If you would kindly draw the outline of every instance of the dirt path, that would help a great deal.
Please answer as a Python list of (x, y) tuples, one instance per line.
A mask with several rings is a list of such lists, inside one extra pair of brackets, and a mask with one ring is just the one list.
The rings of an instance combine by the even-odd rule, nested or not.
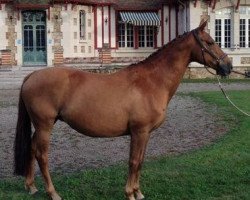
[[(217, 113), (217, 107), (211, 107), (208, 109), (213, 112), (208, 112), (204, 103), (197, 99), (186, 96), (176, 95), (172, 100), (169, 106), (168, 114), (168, 118), (160, 128), (153, 132), (147, 150), (146, 157), (165, 155), (176, 153), (182, 153), (194, 149), (199, 148), (212, 142), (225, 133), (226, 129)], [(51, 171), (55, 171), (72, 172), (89, 168), (106, 166), (128, 160), (129, 144), (130, 140), (129, 137), (124, 137), (105, 139), (87, 137), (76, 132), (70, 128), (64, 123), (60, 122), (55, 125), (53, 132), (51, 141), (50, 162), (50, 167)], [(13, 176), (13, 146), (17, 114), (18, 90), (0, 90), (0, 178)], [(182, 84), (178, 91), (183, 92), (206, 90), (217, 90), (213, 84)], [(229, 89), (250, 89), (250, 84), (229, 85)]]

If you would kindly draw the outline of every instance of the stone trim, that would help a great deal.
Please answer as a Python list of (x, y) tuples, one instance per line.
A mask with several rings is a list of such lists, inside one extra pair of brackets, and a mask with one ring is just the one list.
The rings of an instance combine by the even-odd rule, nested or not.
[(61, 29), (62, 23), (62, 19), (61, 15), (62, 9), (62, 5), (55, 4), (52, 11), (52, 15), (51, 19), (54, 26), (52, 34), (52, 37), (54, 41), (54, 45), (52, 48), (52, 52), (54, 53), (54, 57), (53, 64), (56, 65), (63, 64), (64, 60), (63, 55), (63, 49), (62, 42), (63, 34)]
[(12, 5), (6, 4), (6, 8), (5, 8), (7, 12), (7, 16), (5, 20), (5, 23), (8, 28), (6, 34), (6, 38), (8, 42), (8, 46), (5, 48), (10, 50), (10, 65), (17, 65), (17, 61), (15, 57), (17, 53), (17, 47), (15, 43), (15, 42), (17, 38), (17, 33), (15, 29), (15, 27), (17, 24), (17, 20), (15, 16), (15, 12)]

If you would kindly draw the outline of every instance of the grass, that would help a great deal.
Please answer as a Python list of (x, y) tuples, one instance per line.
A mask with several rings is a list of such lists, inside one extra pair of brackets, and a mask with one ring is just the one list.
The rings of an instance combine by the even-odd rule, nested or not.
[[(182, 79), (182, 83), (217, 83), (217, 79), (215, 78), (206, 78), (202, 79)], [(250, 83), (250, 78), (236, 79), (227, 78), (223, 78), (219, 80), (223, 83)]]
[[(242, 115), (227, 103), (221, 93), (217, 92), (208, 92), (204, 93), (196, 93), (190, 94), (195, 97), (200, 98), (208, 104), (216, 104), (219, 109), (219, 115), (224, 117), (226, 125), (230, 126), (230, 131), (215, 143), (202, 149), (193, 151), (182, 155), (165, 157), (153, 159), (145, 162), (143, 168), (141, 181), (142, 189), (147, 199), (154, 200), (184, 200), (195, 199), (200, 200), (204, 199), (213, 200), (246, 200), (250, 199), (250, 118), (246, 117)], [(127, 165), (121, 165), (109, 167), (101, 169), (86, 170), (82, 172), (71, 174), (53, 174), (54, 183), (58, 191), (65, 200), (117, 200), (124, 199), (123, 189), (126, 181), (127, 169)], [(38, 176), (37, 181), (40, 191), (35, 197), (31, 197), (23, 190), (23, 178), (15, 178), (0, 180), (0, 199), (25, 200), (38, 200), (47, 199), (42, 181)], [(228, 93), (236, 103), (243, 109), (250, 111), (250, 91), (235, 91)]]

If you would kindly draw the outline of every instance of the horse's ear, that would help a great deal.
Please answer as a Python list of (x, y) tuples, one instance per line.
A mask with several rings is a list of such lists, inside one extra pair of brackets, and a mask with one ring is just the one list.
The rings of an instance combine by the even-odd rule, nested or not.
[(206, 26), (207, 26), (208, 19), (205, 19), (203, 18), (200, 23), (199, 27), (198, 27), (200, 31), (204, 31)]

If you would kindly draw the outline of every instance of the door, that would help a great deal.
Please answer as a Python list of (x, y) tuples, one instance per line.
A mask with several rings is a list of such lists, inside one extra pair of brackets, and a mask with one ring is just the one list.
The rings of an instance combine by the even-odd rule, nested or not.
[(46, 65), (47, 63), (46, 39), (46, 12), (44, 11), (24, 11), (22, 13), (23, 35), (23, 65), (29, 66), (40, 65)]

